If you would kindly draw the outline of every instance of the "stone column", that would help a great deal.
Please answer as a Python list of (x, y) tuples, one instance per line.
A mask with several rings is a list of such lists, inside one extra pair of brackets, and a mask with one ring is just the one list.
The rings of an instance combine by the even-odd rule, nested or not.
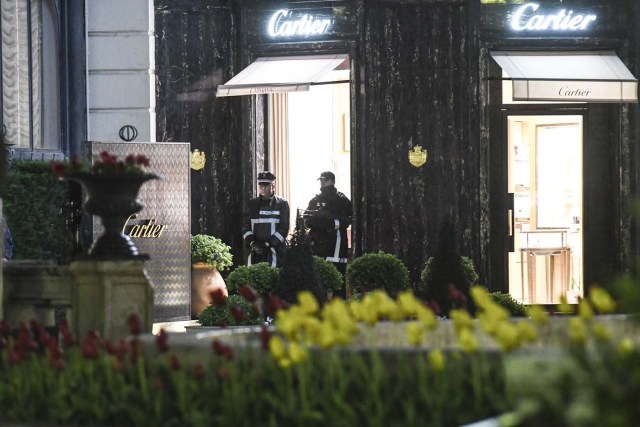
[(144, 269), (144, 261), (75, 261), (69, 267), (74, 278), (73, 293), (73, 301), (72, 326), (79, 340), (84, 340), (89, 330), (96, 330), (106, 339), (118, 339), (130, 335), (127, 320), (131, 314), (138, 314), (142, 324), (142, 332), (151, 332), (154, 315), (153, 310), (154, 306), (153, 289), (149, 278)]

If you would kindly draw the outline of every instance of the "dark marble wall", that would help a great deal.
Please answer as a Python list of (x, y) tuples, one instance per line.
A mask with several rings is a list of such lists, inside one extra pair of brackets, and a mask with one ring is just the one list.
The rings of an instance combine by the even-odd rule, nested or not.
[[(504, 226), (491, 218), (500, 215), (505, 203), (492, 181), (503, 161), (494, 141), (503, 134), (490, 117), (501, 109), (489, 91), (488, 51), (495, 46), (556, 48), (575, 45), (602, 48), (614, 46), (638, 76), (640, 66), (635, 51), (640, 45), (636, 20), (625, 21), (625, 13), (640, 14), (632, 0), (615, 0), (609, 8), (598, 7), (615, 22), (597, 28), (597, 37), (553, 40), (520, 39), (499, 31), (499, 23), (478, 0), (356, 0), (268, 2), (260, 0), (156, 0), (157, 132), (160, 141), (188, 141), (208, 155), (204, 171), (192, 173), (192, 233), (212, 233), (232, 245), (237, 256), (243, 251), (240, 235), (242, 208), (253, 194), (255, 170), (263, 161), (264, 139), (263, 103), (260, 97), (215, 98), (215, 88), (242, 70), (255, 56), (320, 53), (343, 50), (352, 56), (352, 191), (354, 207), (353, 240), (356, 255), (381, 250), (400, 256), (417, 282), (424, 259), (435, 252), (439, 228), (446, 219), (454, 224), (460, 253), (473, 259), (483, 282), (493, 289), (501, 288), (502, 268), (490, 260), (503, 255)], [(622, 249), (622, 259), (607, 261), (607, 265), (627, 267), (638, 250), (637, 226), (625, 209), (638, 186), (637, 106), (613, 106), (603, 108), (612, 121), (598, 132), (606, 139), (608, 134), (619, 141), (607, 167), (620, 168), (621, 178), (609, 182), (621, 206), (621, 217), (606, 225), (612, 243)], [(340, 14), (341, 27), (325, 40), (273, 42), (264, 38), (250, 25), (264, 27), (264, 10), (285, 7), (320, 8)], [(418, 169), (410, 165), (407, 152), (417, 143), (429, 151), (427, 163)], [(598, 2), (584, 0), (576, 3), (590, 5)]]
[(191, 172), (192, 234), (205, 233), (214, 235), (233, 247), (237, 260), (240, 252), (241, 242), (241, 220), (240, 215), (242, 208), (245, 146), (237, 136), (239, 132), (241, 113), (239, 98), (219, 99), (215, 97), (217, 85), (226, 82), (237, 71), (235, 65), (235, 37), (237, 22), (229, 1), (157, 0), (155, 8), (157, 86), (156, 84), (157, 141), (182, 141), (191, 143), (191, 149), (199, 149), (207, 156), (204, 170)]
[[(407, 265), (415, 281), (419, 279), (420, 270), (426, 257), (432, 256), (436, 248), (439, 228), (446, 218), (453, 224), (457, 232), (456, 238), (461, 254), (480, 260), (481, 246), (481, 211), (477, 105), (476, 51), (474, 47), (472, 9), (464, 2), (415, 2), (408, 4), (368, 1), (364, 5), (364, 32), (359, 65), (363, 71), (357, 150), (358, 168), (352, 172), (360, 197), (355, 202), (357, 220), (358, 252), (384, 251), (398, 255)], [(416, 169), (408, 162), (408, 152), (416, 143), (429, 151), (425, 166)]]

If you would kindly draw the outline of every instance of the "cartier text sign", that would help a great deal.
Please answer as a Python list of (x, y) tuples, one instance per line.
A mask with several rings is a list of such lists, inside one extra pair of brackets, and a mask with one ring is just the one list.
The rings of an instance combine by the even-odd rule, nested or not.
[(516, 8), (511, 15), (510, 21), (510, 25), (512, 29), (519, 32), (524, 31), (583, 31), (588, 30), (590, 26), (597, 18), (595, 14), (581, 13), (576, 13), (572, 10), (568, 10), (564, 8), (551, 10), (540, 10), (538, 3), (526, 3)]
[(287, 9), (281, 9), (272, 14), (268, 22), (267, 29), (268, 35), (274, 38), (289, 37), (297, 36), (301, 37), (305, 37), (328, 34), (334, 21), (325, 17), (318, 18), (311, 14), (295, 12)]

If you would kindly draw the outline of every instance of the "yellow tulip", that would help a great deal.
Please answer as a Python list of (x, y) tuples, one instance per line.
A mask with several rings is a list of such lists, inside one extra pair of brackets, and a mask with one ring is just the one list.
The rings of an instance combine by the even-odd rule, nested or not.
[(572, 305), (568, 304), (567, 301), (565, 294), (560, 297), (560, 304), (558, 304), (557, 308), (560, 313), (573, 313), (574, 310)]
[(422, 307), (422, 303), (415, 297), (411, 291), (405, 291), (400, 293), (398, 297), (398, 305), (403, 312), (407, 316), (416, 316), (418, 312)]
[(575, 318), (571, 318), (569, 322), (569, 335), (570, 339), (577, 343), (585, 343), (587, 336), (587, 329), (582, 318), (577, 317)]
[(437, 325), (437, 321), (433, 311), (429, 308), (421, 305), (417, 311), (416, 315), (418, 319), (426, 330), (430, 330), (434, 329)]
[(421, 345), (424, 339), (424, 332), (422, 328), (420, 323), (416, 322), (409, 322), (407, 325), (407, 335), (409, 343), (415, 346)]
[(443, 370), (445, 366), (445, 360), (446, 360), (444, 355), (440, 349), (436, 349), (429, 352), (428, 356), (428, 360), (431, 366), (434, 371), (439, 372)]
[(633, 341), (629, 338), (623, 338), (618, 345), (618, 353), (622, 356), (626, 356), (631, 355), (634, 351), (635, 350)]
[(589, 299), (598, 312), (605, 314), (613, 312), (615, 309), (615, 303), (607, 291), (599, 287), (591, 287), (590, 292)]
[(311, 292), (307, 291), (303, 291), (298, 294), (298, 302), (301, 307), (306, 314), (314, 314), (318, 311), (319, 307), (318, 303), (316, 299)]
[(588, 301), (583, 299), (579, 301), (578, 308), (578, 313), (581, 318), (585, 320), (590, 320), (593, 316), (593, 311)]
[(509, 351), (513, 349), (518, 347), (520, 343), (518, 329), (517, 327), (510, 323), (502, 322), (497, 328), (495, 336), (498, 343), (503, 351)]
[(284, 341), (278, 336), (272, 336), (269, 341), (269, 348), (271, 353), (276, 360), (280, 360), (284, 357), (286, 353), (286, 349)]
[(546, 311), (542, 306), (538, 305), (533, 305), (535, 306), (530, 306), (528, 310), (528, 314), (534, 322), (539, 325), (545, 325), (548, 321), (548, 315)]
[(477, 339), (470, 330), (466, 328), (458, 331), (458, 342), (463, 351), (468, 352), (466, 353), (471, 353), (475, 352), (478, 348), (478, 344)]
[(595, 322), (592, 326), (592, 330), (595, 337), (602, 341), (603, 341), (607, 342), (611, 340), (612, 334), (610, 330), (604, 325), (598, 322)]
[(283, 369), (287, 369), (291, 367), (292, 365), (292, 361), (288, 358), (285, 357), (285, 358), (278, 359), (278, 365)]
[(528, 321), (520, 321), (517, 325), (520, 336), (522, 341), (529, 342), (534, 342), (538, 337), (538, 331), (533, 324)]
[(494, 302), (493, 301), (490, 296), (488, 292), (485, 287), (479, 286), (473, 286), (470, 291), (470, 293), (477, 307), (484, 308), (488, 305)]
[(473, 327), (473, 322), (471, 317), (468, 312), (462, 310), (452, 309), (449, 314), (454, 324), (456, 331), (459, 331), (463, 329), (469, 329)]
[(308, 354), (307, 350), (303, 347), (294, 342), (289, 344), (289, 356), (293, 364), (299, 364), (306, 360)]

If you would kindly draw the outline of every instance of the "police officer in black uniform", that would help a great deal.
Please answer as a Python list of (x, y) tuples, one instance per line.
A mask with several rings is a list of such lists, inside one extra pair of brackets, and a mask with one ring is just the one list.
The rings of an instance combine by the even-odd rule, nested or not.
[(246, 245), (252, 249), (247, 261), (247, 266), (261, 262), (267, 262), (273, 267), (279, 267), (286, 252), (286, 240), (289, 230), (289, 220), (290, 210), (288, 202), (284, 199), (274, 194), (274, 187), (275, 175), (269, 171), (265, 171), (258, 174), (259, 196), (249, 201), (248, 210), (244, 219), (243, 237)]
[[(347, 229), (351, 225), (352, 207), (351, 201), (342, 193), (335, 188), (335, 176), (330, 170), (320, 174), (320, 192), (310, 201), (305, 213), (305, 226), (310, 229), (309, 234), (312, 241), (312, 248), (314, 255), (324, 258), (333, 263), (341, 274), (345, 276), (348, 252)], [(337, 295), (346, 299), (346, 288), (343, 280), (342, 290)]]

